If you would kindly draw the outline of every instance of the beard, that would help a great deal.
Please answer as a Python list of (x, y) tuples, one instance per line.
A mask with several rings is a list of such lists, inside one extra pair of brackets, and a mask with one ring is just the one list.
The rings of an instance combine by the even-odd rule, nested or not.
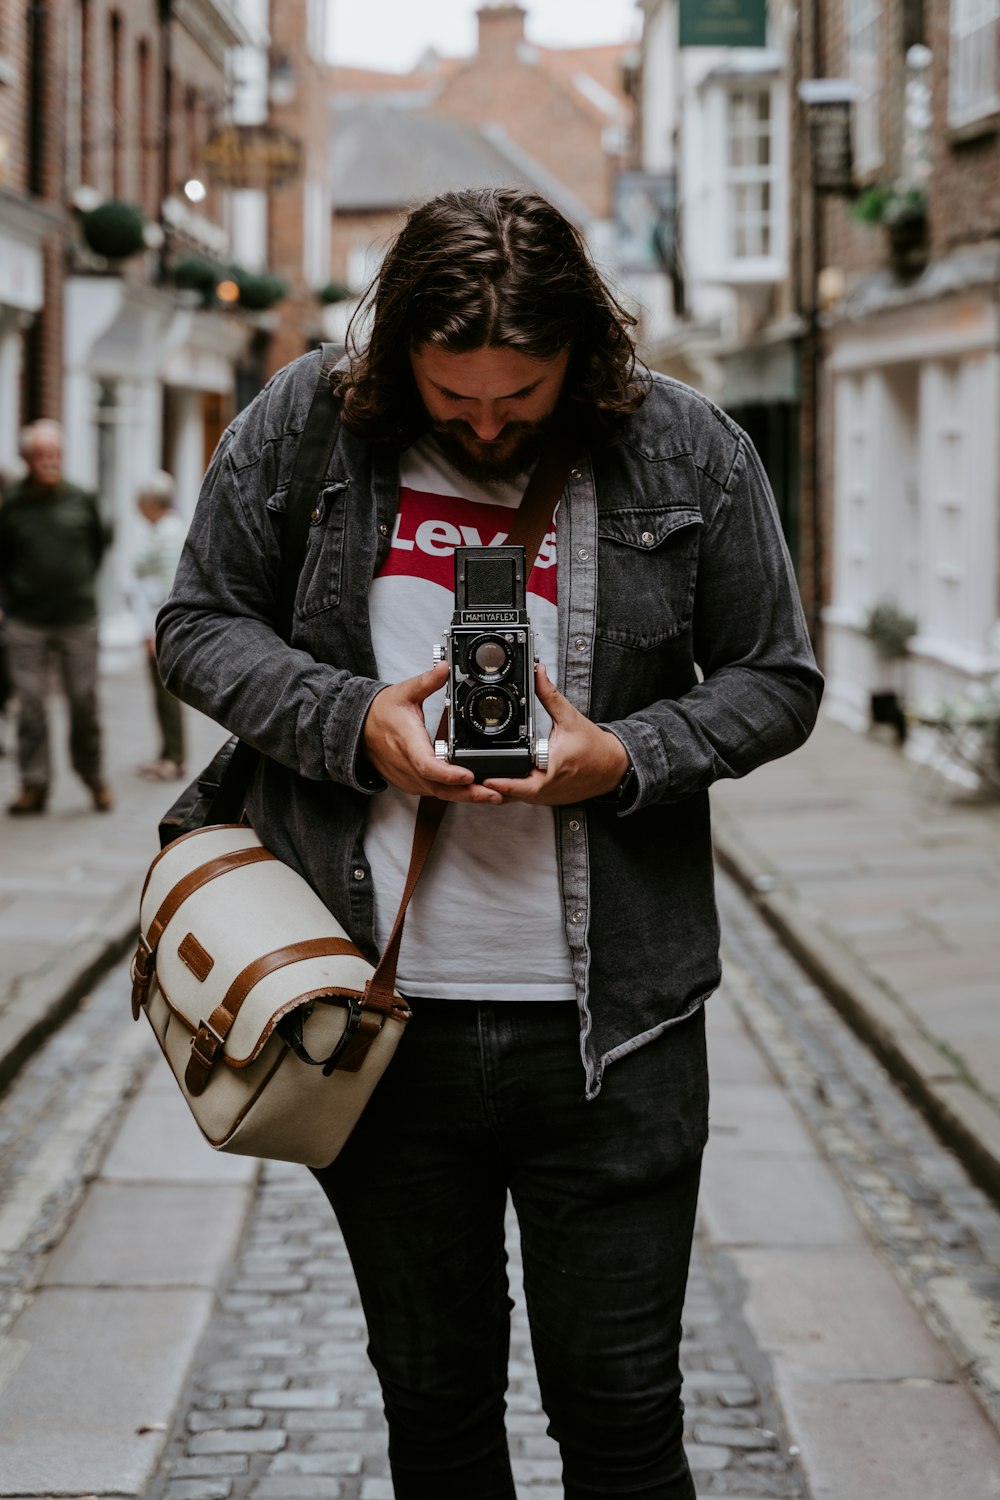
[(479, 483), (512, 483), (527, 472), (537, 460), (554, 420), (550, 417), (538, 423), (519, 422), (508, 423), (495, 441), (488, 443), (480, 441), (465, 422), (457, 420), (433, 424), (433, 433), (444, 456), (460, 474)]

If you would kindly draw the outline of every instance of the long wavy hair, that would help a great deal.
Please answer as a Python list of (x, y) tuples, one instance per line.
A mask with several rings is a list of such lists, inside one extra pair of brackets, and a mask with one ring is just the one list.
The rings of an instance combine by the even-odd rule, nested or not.
[[(366, 291), (348, 329), (349, 368), (336, 379), (346, 425), (371, 440), (405, 446), (427, 428), (428, 420), (411, 372), (410, 351), (428, 345), (463, 353), (486, 347), (511, 348), (538, 360), (549, 360), (568, 348), (570, 357), (560, 405), (560, 419), (585, 429), (589, 438), (612, 438), (621, 419), (640, 405), (648, 389), (648, 374), (637, 362), (631, 331), (636, 321), (602, 281), (577, 230), (551, 204), (537, 194), (508, 188), (482, 188), (442, 194), (414, 210), (389, 248), (380, 270)], [(369, 330), (362, 343), (358, 329)]]

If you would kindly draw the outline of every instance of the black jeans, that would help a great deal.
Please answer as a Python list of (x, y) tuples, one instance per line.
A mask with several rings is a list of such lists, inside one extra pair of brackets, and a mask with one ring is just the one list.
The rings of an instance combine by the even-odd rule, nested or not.
[(414, 1000), (414, 1018), (356, 1131), (335, 1163), (315, 1173), (336, 1212), (352, 1259), (368, 1324), (369, 1352), (380, 1379), (389, 1429), (389, 1454), (397, 1500), (514, 1500), (504, 1424), (510, 1313), (504, 1245), (504, 1214), (509, 1190), (520, 1226), (526, 1298), (535, 1362), (550, 1433), (560, 1445), (567, 1500), (628, 1496), (635, 1500), (694, 1500), (695, 1492), (683, 1451), (678, 1351), (708, 1104), (703, 1013), (609, 1067), (600, 1097), (584, 1102), (576, 1007), (570, 1002), (490, 1004)]

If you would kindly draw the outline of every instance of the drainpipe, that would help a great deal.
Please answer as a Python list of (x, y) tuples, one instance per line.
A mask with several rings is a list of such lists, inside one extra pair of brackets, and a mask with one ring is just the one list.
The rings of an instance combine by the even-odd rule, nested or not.
[(29, 7), (29, 78), (30, 100), (28, 111), (28, 187), (31, 194), (37, 197), (45, 197), (45, 171), (46, 121), (49, 115), (46, 107), (46, 86), (45, 47), (47, 36), (48, 7), (43, 0), (34, 0)]
[(158, 254), (157, 281), (161, 286), (166, 281), (167, 265), (168, 231), (164, 216), (164, 206), (171, 191), (171, 102), (173, 75), (172, 58), (172, 26), (173, 0), (158, 0), (158, 14), (160, 33), (160, 85), (159, 136), (161, 144), (160, 155), (160, 175), (157, 219), (162, 235)]

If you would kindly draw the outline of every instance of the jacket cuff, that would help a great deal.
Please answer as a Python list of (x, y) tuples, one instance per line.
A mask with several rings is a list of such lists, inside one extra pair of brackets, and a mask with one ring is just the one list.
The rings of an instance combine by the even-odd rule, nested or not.
[(363, 734), (364, 725), (371, 703), (380, 691), (389, 684), (367, 678), (353, 677), (341, 683), (324, 706), (324, 756), (327, 772), (330, 778), (367, 795), (372, 795), (386, 789), (387, 784), (370, 764), (364, 751)]
[(670, 767), (659, 737), (641, 722), (622, 720), (599, 724), (601, 728), (613, 733), (623, 744), (630, 758), (633, 776), (620, 801), (613, 792), (608, 798), (592, 799), (600, 805), (614, 807), (620, 816), (625, 816), (658, 799), (662, 792), (663, 784), (669, 776)]

